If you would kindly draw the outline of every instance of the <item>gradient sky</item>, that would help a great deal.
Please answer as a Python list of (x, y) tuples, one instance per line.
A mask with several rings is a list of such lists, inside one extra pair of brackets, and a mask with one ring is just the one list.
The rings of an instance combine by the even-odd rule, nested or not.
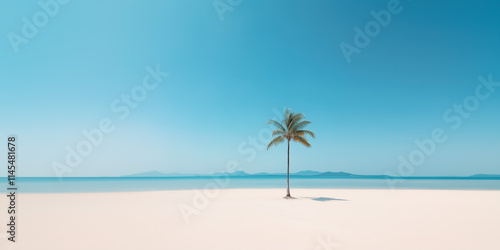
[[(392, 15), (391, 22), (347, 63), (339, 45), (343, 42), (353, 45), (356, 27), (363, 29), (373, 18), (369, 11), (386, 10), (389, 1), (351, 0), (332, 1), (328, 0), (304, 1), (293, 0), (253, 1), (246, 0), (226, 13), (222, 22), (210, 0), (182, 1), (155, 1), (70, 1), (59, 9), (27, 44), (20, 44), (18, 53), (14, 52), (8, 33), (22, 34), (23, 18), (32, 19), (42, 8), (37, 1), (5, 1), (1, 4), (0, 77), (2, 97), (0, 101), (1, 135), (4, 141), (10, 133), (18, 136), (19, 176), (55, 176), (52, 165), (56, 161), (64, 164), (68, 146), (73, 148), (85, 138), (82, 131), (97, 128), (100, 119), (109, 118), (116, 127), (77, 167), (65, 176), (116, 176), (154, 170), (163, 172), (206, 173), (224, 171), (227, 162), (235, 160), (245, 172), (286, 172), (286, 144), (268, 151), (249, 143), (249, 137), (257, 137), (267, 127), (265, 123), (286, 106), (303, 113), (312, 123), (308, 128), (317, 134), (310, 149), (294, 143), (291, 149), (291, 170), (343, 171), (361, 174), (383, 174), (387, 171), (397, 173), (400, 156), (407, 157), (417, 147), (413, 141), (429, 138), (434, 128), (442, 128), (448, 137), (415, 171), (412, 175), (467, 175), (479, 173), (500, 174), (500, 91), (493, 92), (456, 130), (451, 128), (454, 123), (443, 120), (443, 113), (475, 93), (479, 77), (491, 74), (494, 81), (500, 81), (500, 4), (496, 1), (400, 1), (401, 13)], [(110, 108), (111, 103), (139, 84), (147, 73), (146, 66), (157, 66), (171, 74), (122, 120)], [(0, 153), (6, 156), (6, 148), (1, 148)]]

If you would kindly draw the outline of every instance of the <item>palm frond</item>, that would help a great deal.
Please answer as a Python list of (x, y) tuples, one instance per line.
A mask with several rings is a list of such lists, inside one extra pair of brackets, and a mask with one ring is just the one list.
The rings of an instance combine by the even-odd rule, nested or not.
[(312, 146), (308, 143), (307, 139), (306, 139), (303, 137), (297, 135), (293, 137), (293, 140), (296, 142), (298, 142), (302, 144), (307, 147), (311, 147)]
[(309, 121), (300, 121), (300, 122), (294, 125), (290, 130), (292, 131), (296, 131), (304, 128), (312, 122)]
[(307, 134), (308, 135), (312, 137), (313, 138), (315, 138), (315, 134), (312, 132), (308, 130), (298, 130), (293, 133), (297, 134), (302, 137)]
[(267, 149), (268, 150), (271, 146), (275, 145), (275, 146), (280, 143), (284, 141), (284, 137), (283, 136), (279, 136), (275, 138), (268, 144)]
[(286, 132), (282, 130), (278, 129), (277, 129), (273, 131), (272, 136), (273, 137), (276, 135), (282, 135), (286, 134)]
[(274, 120), (270, 120), (266, 123), (269, 124), (271, 124), (272, 125), (278, 129), (281, 130), (286, 131), (286, 130), (281, 123), (278, 122)]
[(282, 124), (285, 126), (288, 126), (289, 121), (294, 114), (290, 108), (287, 108), (285, 112), (283, 114)]
[(292, 130), (293, 127), (300, 122), (300, 120), (304, 119), (304, 115), (302, 113), (298, 113), (298, 114), (293, 113), (292, 117), (291, 115), (290, 117), (287, 124), (287, 128), (289, 131)]
[(290, 113), (285, 116), (284, 117), (282, 121), (282, 123), (287, 129), (288, 127), (290, 122), (294, 114), (295, 113)]
[(283, 125), (278, 122), (274, 120), (269, 120), (267, 124), (270, 124), (274, 126), (279, 130), (286, 131), (286, 130)]

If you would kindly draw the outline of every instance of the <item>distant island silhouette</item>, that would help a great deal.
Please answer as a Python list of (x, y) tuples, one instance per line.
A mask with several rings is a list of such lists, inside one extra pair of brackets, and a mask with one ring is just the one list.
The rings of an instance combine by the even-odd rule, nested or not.
[[(408, 179), (500, 179), (500, 175), (490, 174), (477, 174), (469, 176), (416, 176), (406, 177), (383, 175), (361, 175), (344, 172), (323, 172), (308, 170), (292, 173), (289, 176), (307, 178), (352, 178), (375, 179), (387, 178)], [(219, 172), (211, 174), (194, 174), (172, 173), (164, 173), (154, 170), (156, 171), (151, 171), (128, 175), (123, 175), (120, 177), (215, 177), (220, 176), (243, 177), (279, 177), (286, 176), (286, 173), (271, 173), (263, 172), (252, 174), (241, 171), (236, 171), (231, 173), (223, 172)]]

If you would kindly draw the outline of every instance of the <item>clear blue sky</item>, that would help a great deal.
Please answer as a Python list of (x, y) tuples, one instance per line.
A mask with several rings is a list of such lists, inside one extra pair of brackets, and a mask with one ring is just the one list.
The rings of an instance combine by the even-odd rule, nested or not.
[[(51, 6), (54, 16), (25, 44), (18, 44), (18, 54), (14, 50), (8, 34), (23, 35), (23, 19), (44, 21), (38, 1), (9, 1), (1, 3), (0, 78), (2, 97), (0, 101), (1, 135), (4, 141), (10, 133), (18, 136), (19, 174), (23, 176), (55, 176), (52, 166), (56, 160), (64, 165), (68, 147), (74, 147), (85, 138), (82, 131), (97, 128), (101, 119), (109, 117), (115, 128), (77, 167), (64, 176), (115, 176), (153, 170), (164, 172), (204, 173), (224, 171), (227, 161), (236, 160), (245, 172), (286, 172), (286, 148), (284, 144), (269, 151), (255, 149), (256, 156), (251, 159), (249, 136), (257, 137), (277, 109), (282, 110), (285, 106), (304, 113), (312, 123), (308, 128), (318, 134), (310, 149), (294, 143), (291, 150), (291, 170), (343, 171), (362, 174), (383, 174), (387, 171), (398, 173), (399, 156), (408, 157), (417, 147), (413, 141), (429, 138), (434, 128), (443, 128), (447, 137), (423, 163), (415, 168), (413, 175), (466, 175), (480, 173), (500, 174), (500, 87), (478, 106), (457, 130), (450, 128), (456, 123), (443, 120), (445, 111), (475, 94), (479, 76), (492, 75), (493, 81), (500, 81), (500, 4), (495, 1), (400, 1), (400, 13), (391, 15), (391, 20), (348, 64), (339, 46), (343, 42), (354, 45), (355, 27), (362, 28), (374, 18), (369, 11), (387, 10), (389, 1), (326, 1), (299, 1), (295, 0), (253, 1), (246, 0), (224, 13), (222, 22), (211, 0), (187, 1), (72, 1), (55, 9)], [(171, 74), (122, 120), (109, 106), (140, 83), (147, 73), (146, 66), (157, 67)]]

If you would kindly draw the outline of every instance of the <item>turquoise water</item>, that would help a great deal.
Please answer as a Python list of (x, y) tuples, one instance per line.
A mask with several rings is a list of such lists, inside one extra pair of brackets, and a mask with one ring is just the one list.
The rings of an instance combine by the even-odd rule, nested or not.
[[(163, 177), (159, 178), (117, 177), (103, 177), (97, 178), (93, 177), (75, 178), (51, 178), (25, 177), (16, 179), (16, 185), (19, 193), (64, 193), (87, 192), (115, 192), (138, 191), (181, 190), (186, 190), (210, 188), (286, 188), (286, 177), (264, 177), (260, 176), (244, 177), (223, 177)], [(359, 189), (446, 189), (469, 190), (500, 190), (500, 179), (486, 179), (482, 180), (474, 179), (438, 178), (425, 179), (417, 178), (397, 180), (398, 182), (392, 187), (385, 178), (374, 179), (344, 178), (290, 177), (291, 188), (326, 188)], [(7, 189), (7, 178), (0, 178), (5, 185), (0, 185), (0, 192), (6, 193)]]

